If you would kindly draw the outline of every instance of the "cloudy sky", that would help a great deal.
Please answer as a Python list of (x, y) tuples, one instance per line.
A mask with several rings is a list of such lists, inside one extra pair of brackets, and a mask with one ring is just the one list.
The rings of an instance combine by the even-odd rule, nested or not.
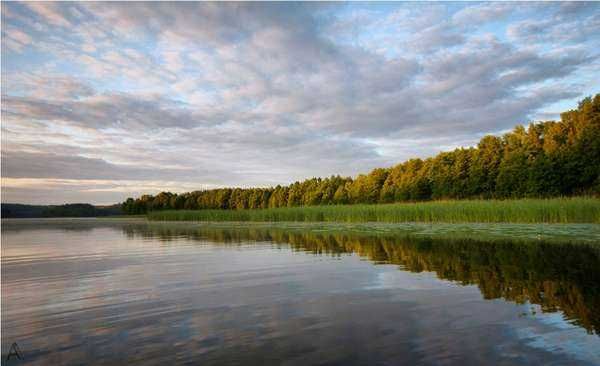
[(475, 144), (483, 134), (499, 134), (519, 123), (557, 118), (557, 112), (576, 107), (577, 100), (600, 91), (600, 4), (588, 3), (186, 3), (2, 3), (2, 201), (29, 203), (91, 202), (101, 204), (118, 202), (129, 196), (168, 190), (178, 192), (224, 186), (269, 186), (317, 176), (352, 175), (378, 167), (389, 166), (414, 156), (427, 157), (443, 150)]

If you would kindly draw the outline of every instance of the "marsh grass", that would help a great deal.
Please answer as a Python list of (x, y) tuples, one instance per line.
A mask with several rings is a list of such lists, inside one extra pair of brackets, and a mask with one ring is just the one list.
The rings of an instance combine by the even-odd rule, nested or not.
[(600, 223), (600, 199), (591, 197), (575, 197), (573, 198), (536, 199), (502, 200), (479, 200), (439, 201), (412, 203), (380, 204), (367, 205), (361, 204), (347, 205), (310, 206), (264, 209), (232, 210), (171, 210), (150, 212), (147, 216), (149, 220), (160, 221), (240, 221), (271, 222), (345, 222), (349, 223), (366, 222), (386, 222), (390, 223), (413, 222), (437, 222), (460, 223), (472, 222), (491, 223)]

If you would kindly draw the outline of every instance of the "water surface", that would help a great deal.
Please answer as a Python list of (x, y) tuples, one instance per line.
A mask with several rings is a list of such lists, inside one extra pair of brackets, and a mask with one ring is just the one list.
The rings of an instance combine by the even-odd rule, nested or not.
[(2, 221), (2, 351), (16, 341), (25, 355), (24, 362), (13, 359), (5, 364), (25, 365), (134, 364), (179, 364), (220, 365), (234, 364), (339, 365), (380, 364), (441, 365), (600, 364), (600, 250), (597, 226), (367, 225), (285, 225), (152, 223), (136, 220), (47, 220)]

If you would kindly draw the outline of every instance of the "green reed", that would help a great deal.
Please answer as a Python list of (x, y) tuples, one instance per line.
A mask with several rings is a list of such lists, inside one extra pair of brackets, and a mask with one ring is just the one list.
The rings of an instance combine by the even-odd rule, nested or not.
[(152, 211), (147, 216), (149, 220), (160, 221), (247, 221), (270, 222), (294, 221), (298, 222), (387, 222), (391, 223), (408, 222), (447, 222), (452, 223), (473, 222), (546, 223), (600, 223), (600, 199), (592, 197), (575, 197), (571, 198), (535, 199), (501, 200), (472, 200), (438, 201), (412, 203), (336, 205), (238, 210), (222, 210), (216, 209)]

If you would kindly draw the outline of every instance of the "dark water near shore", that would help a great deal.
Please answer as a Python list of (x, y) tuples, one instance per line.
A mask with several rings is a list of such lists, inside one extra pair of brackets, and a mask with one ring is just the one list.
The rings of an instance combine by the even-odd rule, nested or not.
[[(154, 224), (138, 221), (100, 220), (29, 220), (2, 224), (2, 291), (1, 320), (3, 364), (25, 365), (136, 364), (252, 365), (257, 364), (318, 365), (523, 365), (600, 365), (600, 244), (591, 236), (583, 243), (573, 243), (578, 236), (585, 237), (585, 226), (572, 226), (584, 234), (553, 241), (542, 235), (537, 239), (484, 238), (480, 227), (472, 237), (409, 235), (401, 231), (373, 229), (348, 230), (306, 226)], [(26, 360), (3, 361), (12, 342), (17, 342)], [(572, 230), (565, 226), (555, 230), (561, 232)]]

